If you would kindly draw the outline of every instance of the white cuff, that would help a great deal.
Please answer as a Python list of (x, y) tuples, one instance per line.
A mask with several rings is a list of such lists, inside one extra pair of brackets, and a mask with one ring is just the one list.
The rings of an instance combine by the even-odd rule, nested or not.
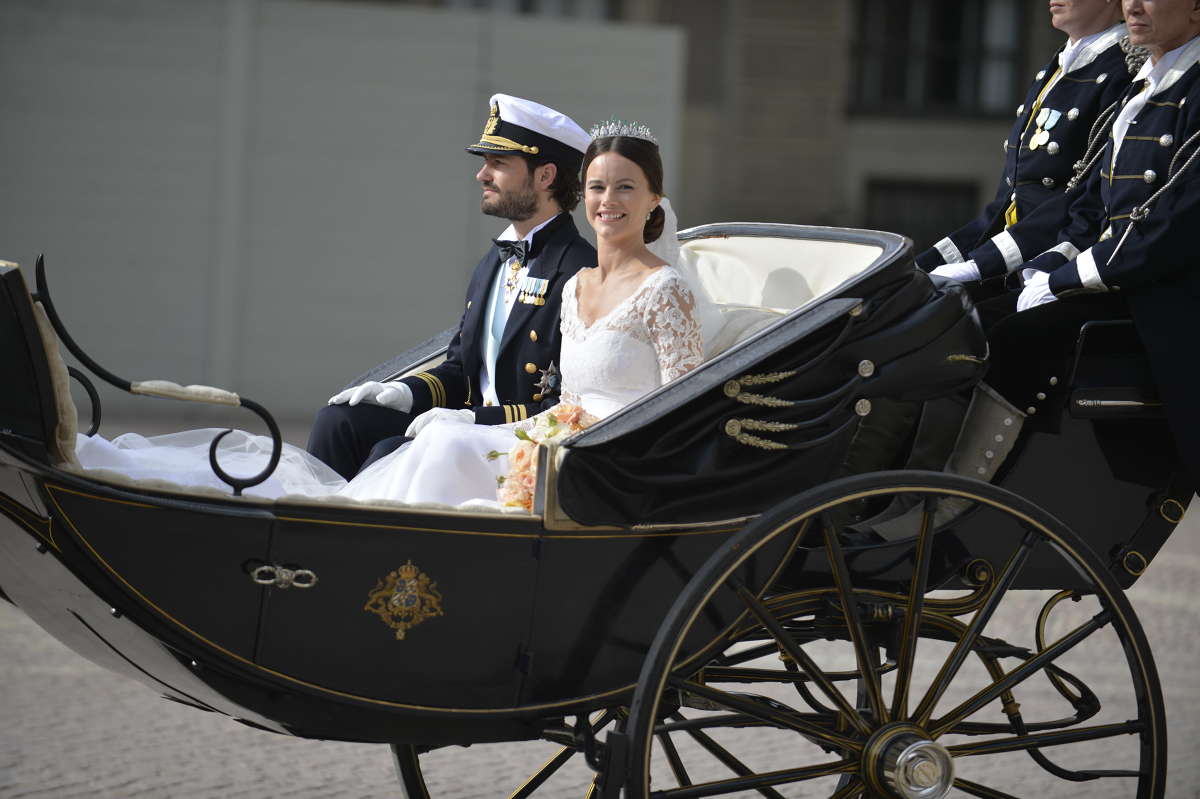
[(1011, 272), (1018, 266), (1025, 262), (1025, 260), (1021, 253), (1020, 249), (1012, 235), (1007, 231), (1003, 231), (990, 239), (1000, 252), (1005, 261), (1006, 272)]
[(958, 263), (966, 260), (960, 250), (950, 238), (946, 237), (937, 242), (934, 247), (942, 256), (945, 263)]
[(1097, 265), (1091, 247), (1078, 255), (1076, 259), (1076, 270), (1083, 287), (1095, 291), (1107, 291), (1107, 288), (1099, 274)]
[(1077, 247), (1070, 242), (1062, 242), (1049, 250), (1049, 252), (1057, 252), (1064, 256), (1069, 261), (1078, 257), (1080, 253)]

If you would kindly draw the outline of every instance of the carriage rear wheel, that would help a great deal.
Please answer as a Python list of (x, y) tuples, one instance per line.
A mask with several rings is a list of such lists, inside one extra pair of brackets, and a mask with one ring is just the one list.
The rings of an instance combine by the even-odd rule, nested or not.
[[(1051, 797), (1093, 794), (1154, 799), (1163, 796), (1167, 753), (1161, 690), (1145, 636), (1123, 592), (1081, 538), (1047, 513), (1008, 491), (977, 481), (939, 473), (893, 472), (852, 477), (829, 483), (775, 507), (726, 543), (692, 579), (665, 619), (645, 662), (625, 727), (629, 756), (624, 795), (678, 799), (748, 792), (769, 796), (905, 799)], [(780, 536), (800, 535), (800, 546), (785, 576), (765, 590), (742, 582), (756, 552)], [(697, 669), (694, 629), (711, 623), (715, 613), (733, 619), (722, 638), (704, 653)], [(890, 508), (885, 542), (874, 538), (860, 519)]]

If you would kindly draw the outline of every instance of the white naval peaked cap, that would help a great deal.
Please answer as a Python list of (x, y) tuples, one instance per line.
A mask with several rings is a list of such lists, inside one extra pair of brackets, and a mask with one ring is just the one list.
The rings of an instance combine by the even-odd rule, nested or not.
[(501, 154), (518, 152), (551, 160), (573, 170), (578, 170), (590, 141), (588, 134), (568, 116), (537, 102), (505, 94), (494, 94), (490, 101), (490, 113), (478, 143), (468, 146), (466, 150), (478, 154)]

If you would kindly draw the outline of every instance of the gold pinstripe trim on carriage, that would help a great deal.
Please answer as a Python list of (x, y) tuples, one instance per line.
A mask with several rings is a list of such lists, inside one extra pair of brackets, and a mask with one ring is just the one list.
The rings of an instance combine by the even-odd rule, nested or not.
[[(31, 514), (22, 504), (5, 494), (0, 493), (0, 513), (28, 531), (51, 546), (57, 551), (61, 552), (61, 548), (54, 539), (53, 532), (53, 518), (45, 519), (43, 529), (39, 529), (39, 525), (27, 517)], [(43, 521), (35, 515), (34, 516), (35, 521)]]
[[(553, 535), (534, 533), (506, 533), (448, 528), (422, 527), (411, 525), (358, 522), (276, 515), (276, 521), (347, 527), (498, 538), (537, 539), (572, 541), (685, 537), (733, 532), (740, 529), (751, 517), (708, 523), (699, 523), (687, 528), (663, 529), (663, 525), (648, 525), (646, 529), (629, 529), (596, 527), (595, 529), (613, 531), (590, 534), (577, 532), (569, 534)], [(89, 499), (157, 511), (161, 506), (116, 499), (47, 483), (46, 488)], [(313, 506), (326, 511), (334, 507), (341, 510), (378, 512), (382, 509), (392, 512), (413, 511), (401, 506), (333, 506), (322, 504)], [(468, 518), (489, 518), (487, 514), (458, 512), (422, 508), (417, 511), (422, 515)], [(490, 517), (527, 525), (540, 523), (544, 520), (538, 516), (518, 514), (495, 514)]]
[[(98, 500), (151, 509), (157, 506), (112, 499), (46, 483), (45, 487), (51, 502), (79, 540), (105, 569), (144, 603), (170, 622), (210, 648), (246, 667), (272, 676), (292, 684), (302, 686), (327, 694), (378, 706), (433, 712), (449, 715), (467, 714), (482, 716), (493, 716), (533, 712), (580, 705), (629, 693), (637, 686), (634, 682), (611, 690), (558, 702), (537, 704), (508, 708), (450, 708), (409, 704), (353, 694), (314, 683), (262, 666), (228, 650), (198, 633), (153, 603), (100, 556), (55, 499), (51, 490), (56, 490)], [(728, 628), (699, 650), (689, 663), (698, 658), (733, 628), (732, 623)], [(765, 584), (764, 589), (775, 581), (788, 561), (784, 558)], [(703, 534), (734, 531), (740, 527), (728, 529), (704, 530)], [(549, 538), (578, 539), (581, 536), (545, 536)], [(295, 519), (299, 521), (321, 523), (337, 523), (320, 520)], [(619, 537), (641, 538), (648, 537), (634, 534), (625, 536), (602, 536), (614, 538)], [(749, 612), (744, 610), (739, 620)], [(364, 525), (368, 526), (389, 527), (385, 525)], [(515, 535), (511, 537), (537, 537)], [(661, 537), (652, 533), (649, 537)]]
[(434, 407), (445, 407), (447, 396), (444, 385), (438, 377), (428, 372), (419, 372), (412, 376), (423, 381), (429, 389), (431, 396), (431, 402)]

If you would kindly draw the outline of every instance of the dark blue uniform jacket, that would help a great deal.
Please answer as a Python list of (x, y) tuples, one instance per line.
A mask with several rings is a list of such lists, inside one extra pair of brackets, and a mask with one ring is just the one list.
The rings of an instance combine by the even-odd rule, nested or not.
[[(1200, 36), (1185, 45), (1183, 52), (1131, 124), (1114, 161), (1111, 132), (1096, 165), (1074, 189), (1048, 203), (971, 254), (984, 277), (1027, 267), (1050, 272), (1049, 287), (1057, 297), (1118, 290), (1126, 298), (1146, 350), (1180, 450), (1195, 476), (1200, 479), (1200, 429), (1196, 409), (1200, 407), (1200, 325), (1200, 249), (1195, 241), (1200, 229), (1200, 83), (1200, 40)], [(1123, 101), (1127, 102), (1143, 88), (1140, 83), (1131, 87)], [(1010, 240), (996, 244), (1003, 235)]]
[(484, 405), (479, 380), (484, 360), (487, 303), (500, 263), (499, 251), (494, 245), (476, 266), (468, 288), (459, 328), (449, 344), (445, 361), (426, 371), (402, 379), (413, 390), (413, 416), (433, 407), (474, 408), (478, 424), (498, 424), (522, 420), (558, 402), (558, 387), (556, 379), (547, 386), (542, 374), (553, 366), (556, 374), (561, 340), (559, 317), (563, 284), (581, 268), (596, 265), (595, 249), (580, 235), (570, 215), (565, 212), (536, 234), (529, 264), (529, 277), (547, 280), (541, 297), (522, 296), (512, 306), (498, 351), (494, 379), (501, 405)]
[[(1083, 47), (1070, 66), (1070, 70), (1042, 98), (1042, 93), (1058, 71), (1058, 54), (1037, 74), (1016, 114), (1017, 118), (1004, 144), (1005, 164), (994, 199), (972, 220), (917, 257), (917, 264), (927, 270), (939, 265), (964, 261), (968, 252), (1005, 228), (1007, 208), (1015, 201), (1017, 219), (1023, 219), (1045, 201), (1062, 193), (1073, 174), (1073, 166), (1084, 154), (1096, 118), (1120, 97), (1131, 81), (1123, 47), (1125, 28), (1121, 23)], [(1049, 116), (1056, 114), (1046, 140), (1031, 148), (1031, 141), (1038, 133), (1037, 117), (1041, 112)]]

